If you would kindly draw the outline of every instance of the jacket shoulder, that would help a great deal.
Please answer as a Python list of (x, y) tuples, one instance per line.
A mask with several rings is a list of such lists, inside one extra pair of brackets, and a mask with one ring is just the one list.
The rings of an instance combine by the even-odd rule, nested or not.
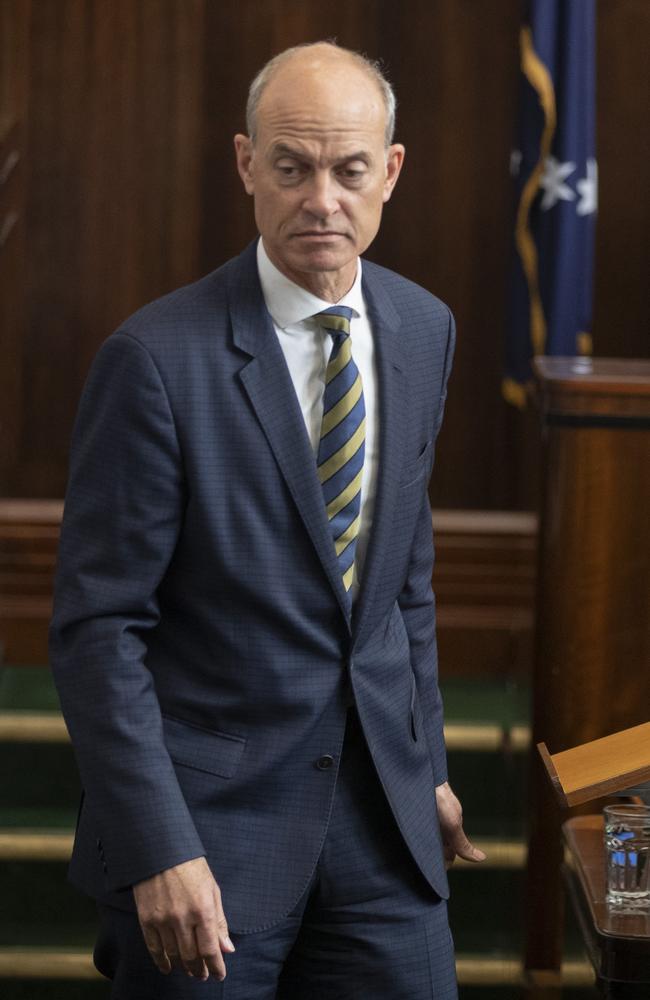
[(407, 278), (389, 269), (370, 261), (363, 259), (363, 274), (365, 279), (372, 284), (379, 284), (389, 296), (392, 302), (400, 312), (404, 308), (410, 312), (426, 313), (431, 318), (448, 323), (451, 315), (449, 307), (439, 298), (423, 287)]
[(116, 333), (126, 334), (150, 348), (169, 339), (178, 337), (209, 324), (214, 328), (220, 318), (227, 315), (227, 298), (228, 274), (233, 261), (229, 261), (214, 271), (191, 283), (176, 289), (144, 305), (122, 322)]

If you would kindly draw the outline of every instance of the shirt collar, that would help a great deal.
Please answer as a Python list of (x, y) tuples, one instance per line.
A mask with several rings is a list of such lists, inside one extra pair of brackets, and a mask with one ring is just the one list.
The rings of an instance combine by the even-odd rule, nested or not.
[[(260, 281), (266, 305), (275, 325), (282, 329), (311, 318), (317, 313), (332, 306), (333, 303), (322, 300), (286, 277), (271, 261), (260, 237), (257, 247), (257, 262)], [(353, 309), (355, 315), (360, 316), (365, 314), (365, 306), (362, 295), (361, 280), (362, 262), (359, 258), (356, 276), (352, 287), (337, 304), (345, 305)]]

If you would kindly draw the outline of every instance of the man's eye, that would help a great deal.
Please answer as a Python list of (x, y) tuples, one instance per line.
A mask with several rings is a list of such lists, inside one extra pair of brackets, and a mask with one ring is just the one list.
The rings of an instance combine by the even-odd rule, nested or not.
[(276, 164), (276, 168), (283, 178), (294, 179), (300, 175), (301, 171), (299, 165), (293, 164), (280, 163)]
[(360, 181), (363, 177), (365, 173), (364, 169), (360, 167), (344, 167), (340, 173), (344, 180), (353, 182)]

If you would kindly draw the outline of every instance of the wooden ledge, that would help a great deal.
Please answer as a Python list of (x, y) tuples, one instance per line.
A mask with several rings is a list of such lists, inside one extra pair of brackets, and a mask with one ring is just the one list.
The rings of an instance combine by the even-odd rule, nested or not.
[(619, 792), (650, 779), (650, 723), (645, 723), (552, 755), (548, 751), (545, 743), (538, 744), (538, 749), (552, 785), (561, 805), (567, 807)]

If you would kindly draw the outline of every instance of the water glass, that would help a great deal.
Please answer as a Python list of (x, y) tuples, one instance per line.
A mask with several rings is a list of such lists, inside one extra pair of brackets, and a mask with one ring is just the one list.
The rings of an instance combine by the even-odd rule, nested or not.
[(608, 902), (629, 907), (650, 908), (650, 805), (618, 804), (605, 807), (604, 816), (607, 893)]

